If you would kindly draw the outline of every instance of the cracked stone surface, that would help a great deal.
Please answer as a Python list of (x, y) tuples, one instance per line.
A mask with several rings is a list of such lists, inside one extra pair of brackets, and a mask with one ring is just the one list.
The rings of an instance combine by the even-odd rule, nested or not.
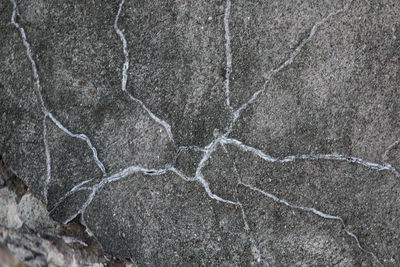
[(400, 1), (170, 1), (83, 1), (11, 0), (0, 2), (0, 59), (0, 151), (4, 161), (46, 205), (51, 217), (64, 224), (78, 218), (100, 243), (107, 254), (132, 261), (139, 266), (216, 265), (297, 266), (306, 265), (373, 266), (399, 266), (400, 260), (400, 82), (398, 75), (400, 67)]

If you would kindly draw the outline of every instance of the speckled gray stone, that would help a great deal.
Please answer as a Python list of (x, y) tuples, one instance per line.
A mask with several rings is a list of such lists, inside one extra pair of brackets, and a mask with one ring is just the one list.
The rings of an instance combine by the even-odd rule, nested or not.
[(108, 254), (122, 258), (129, 258), (139, 266), (180, 266), (195, 265), (244, 266), (248, 265), (273, 266), (333, 265), (348, 266), (398, 266), (400, 262), (400, 138), (399, 63), (400, 1), (230, 1), (82, 1), (13, 0), (0, 2), (0, 43), (0, 151), (5, 162), (47, 206), (51, 217), (64, 224), (79, 216), (89, 232), (93, 233)]

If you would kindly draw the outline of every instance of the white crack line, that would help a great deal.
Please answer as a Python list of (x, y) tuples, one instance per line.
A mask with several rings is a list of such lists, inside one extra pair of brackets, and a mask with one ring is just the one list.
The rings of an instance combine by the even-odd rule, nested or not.
[(177, 151), (178, 153), (182, 151), (194, 150), (195, 151), (204, 152), (208, 151), (206, 149), (202, 147), (196, 146), (192, 145), (194, 146), (182, 146), (178, 147)]
[(233, 205), (238, 206), (241, 208), (242, 216), (244, 223), (244, 227), (247, 232), (249, 228), (244, 210), (242, 203), (239, 201), (234, 201), (225, 199), (213, 193), (209, 186), (208, 182), (205, 180), (201, 172), (202, 168), (204, 168), (204, 167), (218, 144), (220, 144), (221, 140), (221, 135), (220, 137), (216, 139), (207, 146), (205, 147), (206, 151), (197, 168), (194, 180), (197, 181), (202, 184), (203, 187), (209, 197), (217, 201)]
[(248, 224), (247, 217), (245, 213), (245, 211), (243, 205), (240, 201), (237, 201), (237, 203), (241, 210), (242, 216), (242, 218), (244, 222), (244, 229), (248, 232), (250, 229)]
[(191, 150), (200, 152), (205, 153), (207, 150), (204, 148), (197, 146), (181, 146), (176, 149), (176, 154), (174, 158), (173, 165), (175, 165), (176, 164), (179, 157), (182, 151), (187, 151)]
[(122, 0), (119, 5), (119, 7), (114, 23), (114, 29), (121, 40), (122, 44), (123, 52), (125, 59), (125, 61), (123, 65), (122, 74), (121, 90), (125, 92), (129, 97), (132, 100), (140, 105), (148, 114), (151, 118), (159, 124), (165, 129), (170, 140), (174, 143), (174, 140), (170, 125), (166, 121), (159, 118), (149, 109), (146, 106), (142, 101), (132, 96), (132, 94), (128, 92), (126, 88), (128, 76), (127, 72), (129, 68), (129, 54), (127, 46), (127, 41), (124, 34), (118, 27), (118, 22), (122, 9), (125, 0)]
[(259, 193), (260, 193), (266, 197), (275, 201), (276, 202), (283, 204), (291, 208), (300, 210), (313, 213), (314, 214), (318, 216), (326, 219), (335, 220), (340, 222), (346, 234), (353, 238), (356, 242), (358, 248), (365, 253), (366, 253), (372, 256), (376, 262), (382, 266), (384, 265), (381, 262), (374, 253), (366, 249), (362, 246), (361, 245), (358, 236), (348, 230), (347, 229), (343, 219), (341, 217), (333, 215), (328, 214), (315, 209), (315, 208), (300, 206), (293, 204), (272, 194), (267, 192), (248, 184), (246, 184), (242, 182), (241, 185)]
[(184, 180), (187, 181), (193, 182), (197, 180), (195, 177), (189, 177), (185, 175), (179, 170), (174, 167), (170, 167), (169, 170), (177, 175)]
[(232, 63), (231, 42), (231, 38), (229, 28), (229, 20), (231, 5), (231, 1), (227, 0), (226, 3), (225, 13), (224, 18), (225, 38), (226, 44), (225, 42), (226, 58), (226, 63), (225, 84), (226, 106), (231, 110), (229, 111), (233, 112), (233, 108), (231, 107), (230, 100), (230, 77), (232, 70)]
[(244, 144), (240, 141), (236, 139), (231, 138), (227, 138), (223, 136), (220, 141), (224, 144), (230, 144), (240, 148), (241, 150), (253, 153), (254, 154), (268, 162), (276, 162), (280, 163), (293, 162), (297, 160), (327, 160), (344, 161), (361, 165), (371, 169), (374, 169), (380, 171), (389, 171), (393, 173), (396, 177), (400, 178), (400, 173), (393, 167), (389, 164), (381, 164), (367, 161), (357, 157), (341, 155), (339, 154), (312, 155), (307, 154), (286, 156), (282, 158), (276, 158), (266, 154), (260, 150), (250, 146)]
[[(221, 138), (218, 138), (205, 147), (205, 153), (196, 170), (196, 175), (193, 177), (187, 177), (180, 171), (173, 166), (163, 169), (149, 169), (138, 166), (131, 166), (113, 175), (104, 178), (90, 189), (92, 191), (87, 200), (77, 212), (64, 221), (64, 224), (66, 224), (75, 218), (79, 214), (83, 215), (87, 208), (93, 200), (98, 190), (107, 184), (113, 182), (120, 180), (134, 173), (142, 173), (146, 175), (156, 176), (164, 174), (168, 172), (173, 172), (186, 182), (197, 182), (201, 183), (208, 196), (212, 199), (220, 202), (241, 207), (242, 216), (244, 221), (244, 227), (247, 232), (249, 228), (242, 203), (238, 201), (233, 201), (225, 199), (217, 195), (212, 192), (207, 181), (202, 176), (201, 170), (206, 164), (212, 153), (220, 142)], [(51, 211), (52, 212), (69, 196), (78, 191), (82, 190), (81, 186), (82, 186), (93, 179), (78, 184), (59, 200), (55, 206)]]
[[(122, 171), (113, 175), (104, 178), (98, 183), (94, 185), (91, 189), (91, 193), (86, 201), (78, 211), (63, 222), (65, 224), (69, 223), (72, 220), (79, 214), (83, 215), (87, 208), (93, 200), (98, 190), (107, 184), (120, 180), (132, 174), (137, 173), (141, 173), (152, 176), (161, 175), (167, 173), (169, 169), (147, 169), (142, 167), (136, 166), (130, 166)], [(75, 192), (79, 189), (79, 186), (76, 186)], [(72, 194), (71, 190), (68, 194)]]
[(83, 188), (82, 186), (88, 183), (94, 179), (88, 179), (90, 180), (86, 180), (76, 185), (68, 192), (62, 197), (61, 197), (51, 210), (49, 212), (50, 214), (54, 212), (57, 207), (68, 197), (74, 193), (78, 191), (85, 190), (91, 190), (91, 188), (86, 188), (88, 187)]
[(43, 99), (40, 90), (40, 81), (37, 69), (36, 62), (34, 61), (31, 48), (26, 36), (25, 30), (15, 21), (17, 13), (19, 16), (19, 12), (15, 0), (10, 0), (10, 1), (13, 6), (13, 10), (11, 19), (11, 23), (18, 29), (21, 35), (23, 43), (26, 49), (26, 53), (32, 67), (33, 76), (35, 85), (34, 89), (36, 92), (36, 96), (39, 100), (40, 106), (43, 112), (47, 111), (45, 107)]
[[(331, 219), (340, 218), (343, 226), (346, 233), (347, 234), (355, 239), (357, 243), (357, 245), (362, 251), (367, 253), (373, 256), (375, 260), (376, 260), (381, 264), (377, 257), (373, 253), (366, 250), (361, 246), (358, 237), (354, 234), (346, 229), (343, 221), (340, 217), (328, 215), (316, 210), (312, 208), (307, 208), (294, 205), (269, 193), (268, 193), (250, 185), (246, 184), (242, 182), (238, 171), (234, 162), (230, 157), (229, 152), (224, 145), (224, 141), (234, 141), (238, 141), (233, 139), (228, 139), (224, 138), (226, 139), (221, 140), (221, 144), (224, 148), (227, 155), (231, 160), (233, 164), (234, 170), (238, 178), (238, 185), (242, 185), (249, 188), (253, 190), (261, 193), (277, 202), (282, 203), (289, 207), (303, 210), (312, 212), (317, 215), (324, 218)], [(251, 147), (246, 146), (249, 150), (244, 151), (250, 151), (263, 158), (264, 160), (272, 162), (279, 162), (279, 160), (271, 157), (258, 150)]]
[[(187, 177), (174, 167), (170, 167), (163, 169), (149, 169), (138, 166), (130, 166), (120, 172), (110, 176), (104, 178), (98, 183), (89, 189), (92, 191), (87, 200), (82, 206), (80, 210), (73, 215), (68, 218), (63, 224), (66, 224), (75, 218), (79, 214), (83, 215), (87, 208), (93, 200), (98, 190), (107, 184), (118, 181), (132, 174), (137, 173), (142, 173), (145, 175), (156, 176), (164, 174), (168, 172), (173, 172), (181, 178), (186, 181), (196, 181), (198, 180), (192, 177)], [(63, 202), (67, 197), (73, 194), (73, 193), (82, 189), (81, 186), (82, 186), (93, 179), (81, 183), (77, 185), (66, 194), (57, 204), (52, 210), (53, 212), (57, 207), (57, 206)]]
[(163, 169), (149, 169), (138, 166), (130, 166), (122, 171), (107, 177), (103, 178), (100, 182), (95, 185), (91, 187), (82, 187), (86, 184), (95, 179), (90, 179), (82, 182), (76, 185), (59, 200), (50, 211), (51, 214), (57, 209), (60, 204), (64, 202), (66, 198), (79, 191), (86, 190), (92, 191), (88, 199), (82, 206), (80, 210), (68, 219), (66, 220), (65, 224), (69, 222), (79, 214), (83, 214), (87, 207), (92, 201), (97, 191), (105, 185), (109, 183), (117, 181), (122, 179), (134, 173), (142, 173), (146, 175), (152, 175), (152, 176), (164, 174), (169, 171), (174, 173), (184, 180), (187, 181), (196, 181), (195, 177), (188, 177), (174, 167), (171, 167)]
[(48, 189), (51, 179), (51, 158), (49, 146), (47, 136), (47, 131), (46, 120), (47, 116), (46, 114), (43, 118), (43, 140), (45, 149), (46, 161), (46, 182), (44, 190), (45, 203), (46, 202), (47, 204), (48, 200)]
[(70, 136), (76, 138), (80, 139), (86, 142), (89, 147), (92, 151), (93, 157), (98, 167), (99, 167), (103, 174), (103, 176), (106, 176), (106, 173), (105, 168), (102, 162), (99, 160), (96, 148), (93, 146), (89, 138), (84, 134), (75, 134), (71, 132), (58, 121), (50, 112), (46, 112), (45, 115), (47, 115), (57, 126), (57, 127)]
[[(201, 151), (205, 154), (197, 167), (195, 177), (187, 177), (173, 166), (165, 169), (148, 169), (137, 166), (131, 166), (118, 173), (102, 179), (102, 180), (91, 188), (81, 187), (93, 179), (87, 180), (75, 186), (62, 198), (61, 198), (52, 211), (69, 196), (75, 192), (81, 190), (90, 190), (92, 191), (88, 199), (78, 212), (64, 222), (67, 223), (79, 214), (83, 215), (89, 205), (100, 188), (109, 183), (117, 181), (134, 173), (140, 172), (146, 175), (156, 176), (164, 174), (170, 171), (176, 174), (185, 181), (192, 181), (200, 182), (209, 197), (220, 202), (240, 206), (246, 229), (248, 232), (249, 228), (242, 203), (224, 199), (213, 193), (210, 188), (208, 183), (204, 178), (201, 172), (203, 168), (218, 144), (221, 144), (226, 152), (225, 144), (233, 144), (240, 147), (243, 150), (252, 152), (264, 159), (271, 162), (289, 162), (301, 159), (322, 159), (339, 160), (351, 162), (363, 165), (373, 169), (382, 170), (389, 170), (393, 172), (393, 168), (388, 164), (382, 165), (365, 161), (359, 158), (352, 157), (348, 157), (341, 155), (307, 155), (289, 156), (282, 159), (277, 159), (270, 156), (257, 149), (245, 145), (237, 140), (226, 137), (229, 133), (233, 125), (240, 115), (241, 111), (254, 101), (264, 90), (273, 77), (284, 68), (292, 63), (301, 50), (313, 37), (320, 26), (332, 17), (347, 10), (352, 2), (349, 2), (345, 7), (329, 14), (328, 16), (314, 24), (308, 37), (302, 41), (300, 45), (293, 51), (289, 59), (273, 71), (272, 75), (264, 84), (263, 88), (256, 92), (248, 101), (235, 111), (231, 127), (228, 132), (216, 139), (204, 148), (194, 147), (196, 146), (181, 147), (181, 150), (193, 149)], [(97, 157), (97, 152), (86, 135), (82, 134), (73, 134), (60, 123), (51, 113), (46, 110), (40, 91), (40, 84), (36, 66), (24, 29), (19, 24), (15, 22), (15, 17), (18, 10), (14, 0), (10, 0), (14, 7), (12, 19), (12, 24), (19, 29), (25, 46), (27, 50), (27, 55), (31, 63), (38, 97), (41, 104), (42, 110), (45, 116), (44, 121), (47, 116), (62, 130), (72, 137), (79, 138), (85, 141), (93, 151), (96, 162), (105, 176), (105, 171), (103, 166)], [(147, 108), (141, 100), (135, 98), (126, 90), (127, 78), (127, 72), (129, 68), (129, 54), (127, 48), (127, 42), (123, 33), (118, 27), (118, 20), (125, 0), (121, 0), (118, 11), (114, 24), (114, 29), (119, 36), (122, 42), (125, 59), (123, 66), (121, 89), (128, 94), (131, 99), (140, 104), (151, 117), (165, 128), (169, 137), (173, 142), (173, 138), (170, 125), (166, 122), (160, 119)], [(356, 240), (358, 247), (363, 251), (373, 256), (376, 261), (381, 264), (378, 258), (372, 252), (368, 251), (362, 247), (356, 235), (346, 229), (343, 219), (340, 217), (327, 214), (314, 209), (295, 205), (250, 185), (244, 184), (238, 177), (238, 183), (262, 194), (267, 197), (292, 208), (310, 212), (327, 219), (338, 220), (342, 225), (346, 233)], [(230, 45), (229, 18), (231, 4), (230, 0), (227, 1), (224, 20), (225, 30), (227, 67), (225, 79), (225, 86), (226, 102), (227, 106), (231, 108), (230, 103), (230, 95), (229, 82), (232, 69), (232, 58)], [(46, 148), (46, 162), (50, 162), (50, 154)], [(46, 136), (46, 128), (44, 128), (44, 136)], [(51, 177), (48, 169), (48, 177)], [(237, 173), (236, 165), (234, 168)], [(396, 145), (387, 149), (389, 150)], [(46, 143), (45, 147), (49, 147)]]
[(208, 183), (204, 178), (201, 172), (202, 169), (206, 164), (210, 157), (212, 153), (215, 149), (217, 145), (220, 141), (220, 138), (217, 138), (207, 146), (205, 147), (207, 151), (205, 152), (203, 157), (200, 161), (198, 166), (196, 170), (195, 179), (197, 181), (202, 184), (203, 187), (210, 198), (224, 203), (235, 205), (239, 206), (240, 204), (237, 202), (229, 200), (224, 199), (213, 193), (210, 188)]
[[(233, 167), (235, 174), (237, 177), (237, 185), (241, 184), (241, 180), (235, 163), (230, 156), (230, 155), (227, 149), (223, 143), (221, 141), (220, 144), (222, 147), (225, 153), (228, 158), (228, 160), (232, 162)], [(245, 227), (245, 230), (248, 231), (250, 230), (247, 220), (247, 219), (244, 208), (242, 204), (239, 200), (236, 201), (240, 204), (241, 212), (242, 210), (242, 215)]]
[(123, 65), (122, 76), (122, 80), (121, 89), (126, 92), (127, 76), (127, 72), (129, 68), (129, 55), (127, 47), (127, 42), (125, 37), (123, 33), (118, 27), (118, 22), (120, 14), (122, 10), (123, 5), (125, 1), (126, 0), (122, 0), (119, 5), (119, 7), (114, 23), (114, 29), (120, 38), (122, 42), (123, 48), (123, 52), (125, 59), (125, 61)]
[[(40, 106), (45, 118), (48, 117), (63, 131), (72, 137), (81, 139), (85, 141), (93, 152), (93, 156), (96, 163), (103, 173), (103, 175), (107, 175), (106, 174), (104, 166), (97, 156), (97, 151), (95, 147), (91, 144), (90, 139), (86, 135), (82, 134), (74, 134), (61, 124), (47, 109), (41, 94), (41, 90), (40, 79), (38, 73), (36, 62), (33, 58), (32, 50), (27, 38), (25, 31), (16, 20), (16, 15), (19, 14), (17, 5), (15, 0), (9, 0), (13, 6), (13, 10), (11, 19), (11, 23), (18, 29), (21, 35), (23, 43), (26, 49), (26, 53), (28, 58), (31, 63), (34, 81), (35, 86), (34, 89), (36, 91), (36, 95), (39, 100)], [(47, 130), (45, 127), (45, 121), (43, 130), (46, 155), (47, 172), (46, 183), (50, 182), (51, 179), (49, 163), (50, 165), (50, 154), (48, 146), (47, 135)], [(47, 191), (45, 195), (47, 201)], [(49, 185), (47, 184), (46, 187)]]
[(393, 143), (387, 147), (383, 155), (383, 160), (385, 163), (388, 159), (388, 155), (390, 151), (391, 150), (395, 147), (400, 144), (400, 138)]
[(348, 10), (353, 0), (347, 3), (344, 7), (333, 12), (329, 14), (321, 20), (316, 22), (313, 26), (307, 38), (303, 39), (302, 41), (295, 49), (287, 60), (277, 68), (273, 70), (268, 79), (266, 80), (261, 89), (260, 89), (253, 94), (250, 99), (236, 110), (233, 115), (233, 120), (228, 131), (228, 135), (233, 127), (233, 126), (239, 117), (241, 113), (245, 108), (256, 100), (259, 95), (265, 91), (267, 86), (272, 79), (283, 69), (292, 63), (297, 56), (301, 51), (306, 44), (311, 41), (320, 26), (327, 22), (330, 18), (344, 12)]
[[(281, 159), (275, 158), (265, 154), (260, 150), (250, 146), (245, 145), (241, 142), (235, 139), (229, 138), (222, 136), (221, 140), (221, 144), (230, 144), (234, 145), (238, 147), (244, 151), (251, 152), (266, 161), (271, 162), (280, 162), (278, 163), (292, 162), (296, 160), (308, 160), (306, 159), (315, 160), (319, 159), (334, 160), (345, 161), (362, 165), (363, 166), (380, 171), (383, 170), (388, 170), (392, 172), (399, 177), (397, 172), (394, 168), (387, 164), (383, 165), (366, 161), (360, 158), (352, 157), (348, 157), (341, 155), (308, 155), (288, 156)], [(239, 177), (239, 184), (258, 192), (275, 201), (283, 204), (287, 206), (295, 209), (299, 209), (305, 211), (311, 212), (321, 217), (328, 219), (332, 219), (340, 221), (347, 235), (351, 236), (356, 242), (359, 249), (366, 253), (370, 255), (382, 266), (382, 264), (374, 253), (363, 248), (360, 243), (358, 237), (353, 233), (347, 230), (344, 221), (341, 217), (327, 214), (312, 208), (300, 206), (295, 205), (290, 203), (283, 199), (281, 199), (272, 194), (271, 194), (260, 189), (247, 184), (243, 183)], [(238, 172), (234, 164), (234, 169), (238, 174)], [(229, 155), (228, 151), (226, 150), (228, 154)]]

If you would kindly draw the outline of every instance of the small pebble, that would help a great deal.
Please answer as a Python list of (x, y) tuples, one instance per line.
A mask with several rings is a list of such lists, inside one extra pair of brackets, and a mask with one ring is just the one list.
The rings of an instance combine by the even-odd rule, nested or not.
[(219, 135), (219, 129), (215, 128), (213, 131), (213, 135), (216, 139)]

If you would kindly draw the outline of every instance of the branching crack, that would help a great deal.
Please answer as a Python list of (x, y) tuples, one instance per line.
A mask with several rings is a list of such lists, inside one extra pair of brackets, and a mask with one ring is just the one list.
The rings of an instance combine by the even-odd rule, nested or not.
[(26, 49), (26, 53), (31, 65), (34, 81), (34, 88), (41, 110), (44, 115), (43, 122), (43, 140), (45, 148), (46, 162), (46, 185), (44, 189), (44, 196), (47, 203), (47, 199), (48, 187), (50, 183), (51, 179), (51, 163), (50, 152), (47, 138), (46, 117), (50, 118), (56, 126), (71, 137), (80, 139), (86, 142), (89, 147), (92, 151), (95, 162), (102, 172), (105, 177), (106, 173), (103, 163), (98, 159), (96, 148), (92, 144), (90, 140), (86, 135), (82, 134), (74, 134), (61, 124), (46, 107), (41, 93), (41, 89), (40, 80), (36, 63), (34, 59), (31, 47), (26, 35), (24, 28), (16, 21), (16, 17), (19, 13), (17, 5), (15, 0), (9, 0), (13, 6), (13, 10), (11, 19), (11, 23), (17, 28), (21, 35), (23, 43)]
[[(233, 115), (229, 128), (225, 133), (218, 136), (209, 144), (205, 147), (191, 146), (177, 147), (177, 153), (186, 150), (195, 150), (203, 153), (194, 176), (190, 178), (173, 166), (168, 166), (162, 169), (150, 169), (139, 166), (130, 166), (117, 173), (108, 176), (102, 163), (98, 158), (96, 150), (87, 136), (83, 134), (74, 134), (61, 124), (47, 109), (42, 97), (39, 77), (36, 64), (32, 55), (32, 51), (24, 30), (16, 21), (16, 17), (19, 13), (15, 0), (10, 0), (13, 6), (11, 22), (20, 32), (27, 56), (32, 66), (36, 95), (44, 116), (43, 121), (43, 140), (45, 148), (47, 172), (46, 181), (47, 187), (51, 180), (51, 159), (47, 136), (46, 118), (50, 118), (57, 127), (70, 136), (85, 141), (92, 151), (94, 160), (104, 175), (101, 181), (91, 187), (86, 185), (94, 179), (86, 180), (76, 185), (57, 202), (50, 212), (51, 213), (70, 196), (78, 191), (86, 190), (90, 191), (88, 198), (78, 211), (63, 222), (67, 223), (80, 214), (84, 225), (84, 219), (83, 215), (100, 189), (110, 183), (118, 181), (136, 173), (151, 176), (159, 176), (169, 173), (173, 173), (185, 181), (190, 182), (197, 182), (202, 185), (209, 198), (220, 202), (240, 207), (246, 232), (250, 230), (247, 220), (244, 206), (241, 202), (222, 198), (213, 192), (201, 171), (207, 164), (212, 154), (218, 145), (221, 145), (228, 158), (233, 163), (233, 170), (237, 178), (237, 186), (243, 186), (268, 198), (294, 209), (310, 212), (322, 218), (340, 222), (346, 234), (354, 239), (359, 249), (370, 255), (381, 265), (382, 264), (375, 254), (361, 246), (359, 238), (347, 229), (343, 219), (338, 216), (328, 214), (313, 208), (296, 205), (251, 185), (242, 182), (235, 163), (231, 158), (225, 145), (232, 145), (237, 147), (242, 151), (250, 152), (268, 162), (275, 163), (293, 162), (299, 160), (326, 160), (343, 161), (356, 164), (379, 171), (389, 171), (400, 179), (400, 173), (388, 163), (381, 164), (367, 161), (361, 158), (334, 154), (318, 155), (295, 155), (278, 158), (268, 155), (258, 149), (244, 144), (239, 140), (228, 137), (232, 130), (242, 111), (255, 101), (260, 94), (264, 92), (271, 81), (277, 74), (292, 63), (307, 43), (311, 41), (321, 25), (325, 23), (335, 16), (348, 10), (353, 1), (349, 2), (342, 8), (330, 13), (321, 20), (316, 22), (311, 29), (308, 35), (292, 52), (287, 60), (271, 72), (271, 74), (264, 83), (261, 89), (255, 92), (247, 101), (234, 111), (230, 102), (230, 77), (232, 70), (231, 36), (229, 29), (229, 21), (231, 10), (231, 0), (226, 1), (224, 20), (226, 62), (225, 85), (225, 103)], [(114, 30), (121, 40), (124, 59), (122, 70), (121, 90), (127, 94), (129, 98), (140, 105), (154, 121), (161, 125), (166, 131), (170, 140), (175, 144), (170, 125), (164, 120), (158, 117), (140, 100), (127, 91), (127, 85), (129, 65), (129, 53), (125, 36), (123, 32), (118, 26), (118, 22), (125, 0), (121, 0), (114, 22)], [(383, 156), (385, 161), (390, 150), (400, 143), (400, 139), (388, 147)]]
[[(288, 156), (280, 159), (270, 156), (255, 148), (248, 146), (237, 140), (227, 137), (230, 133), (242, 110), (255, 101), (255, 100), (265, 89), (274, 76), (287, 66), (291, 64), (307, 43), (311, 41), (320, 26), (330, 19), (331, 17), (346, 11), (350, 7), (351, 1), (343, 8), (335, 11), (314, 24), (308, 36), (295, 49), (284, 63), (274, 70), (271, 76), (265, 82), (262, 88), (254, 93), (250, 99), (233, 113), (233, 118), (230, 126), (227, 132), (213, 140), (212, 142), (203, 148), (195, 146), (178, 147), (178, 153), (184, 150), (195, 150), (200, 151), (204, 154), (197, 167), (196, 172), (194, 177), (187, 177), (180, 171), (173, 166), (163, 169), (148, 169), (137, 166), (131, 166), (118, 173), (105, 178), (100, 182), (91, 188), (92, 192), (77, 214), (71, 215), (71, 220), (79, 213), (83, 215), (87, 208), (93, 200), (98, 190), (108, 183), (114, 182), (124, 178), (134, 173), (142, 173), (145, 175), (155, 176), (173, 172), (185, 181), (198, 182), (202, 185), (207, 194), (210, 198), (223, 203), (234, 205), (240, 207), (246, 231), (250, 231), (243, 204), (239, 201), (227, 200), (213, 193), (208, 183), (201, 172), (204, 167), (217, 146), (220, 144), (229, 158), (229, 154), (224, 144), (232, 144), (244, 151), (252, 152), (263, 159), (270, 162), (291, 162), (297, 160), (315, 160), (320, 159), (345, 161), (362, 165), (369, 168), (377, 170), (388, 170), (399, 176), (395, 169), (388, 164), (383, 165), (366, 161), (360, 158), (352, 157), (348, 157), (341, 155), (306, 155)], [(367, 250), (362, 247), (357, 236), (353, 233), (347, 230), (342, 218), (324, 213), (313, 208), (304, 207), (295, 205), (288, 202), (262, 190), (242, 182), (235, 164), (234, 165), (234, 171), (237, 176), (238, 184), (258, 192), (267, 197), (292, 208), (314, 213), (322, 218), (336, 220), (340, 222), (344, 228), (344, 231), (356, 241), (358, 247), (364, 252), (370, 255), (380, 264), (381, 263), (374, 253)], [(141, 101), (133, 97), (130, 93), (126, 91), (127, 75), (127, 71), (129, 67), (129, 54), (127, 48), (127, 42), (123, 33), (118, 27), (118, 20), (125, 0), (121, 0), (114, 25), (114, 29), (119, 36), (122, 42), (125, 59), (122, 75), (122, 90), (128, 93), (129, 97), (140, 104), (156, 122), (160, 123), (166, 129), (171, 140), (173, 139), (169, 124), (155, 116)], [(225, 29), (226, 66), (225, 85), (226, 105), (232, 110), (230, 103), (230, 93), (229, 82), (232, 69), (232, 58), (230, 44), (229, 19), (231, 4), (230, 0), (226, 1), (224, 21)], [(75, 187), (66, 195), (70, 195), (75, 191), (80, 190), (82, 184)]]

